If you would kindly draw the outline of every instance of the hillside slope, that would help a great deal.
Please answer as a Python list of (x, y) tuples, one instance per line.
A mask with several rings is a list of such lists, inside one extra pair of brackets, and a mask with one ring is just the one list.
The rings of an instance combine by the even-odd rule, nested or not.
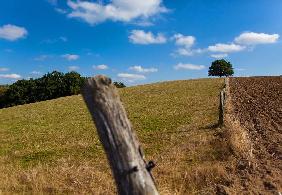
[[(115, 189), (109, 168), (90, 116), (80, 95), (78, 95), (37, 103), (9, 108), (0, 110), (0, 192), (19, 192), (23, 191), (37, 193), (80, 193), (113, 194)], [(218, 95), (223, 86), (223, 79), (201, 79), (193, 80), (167, 82), (126, 88), (119, 91), (131, 121), (145, 150), (146, 158), (154, 160), (158, 166), (152, 170), (160, 192), (164, 194), (210, 193), (215, 191), (215, 184), (225, 182), (225, 172), (221, 164), (229, 155), (223, 142), (218, 141), (221, 129), (216, 128), (218, 117)]]

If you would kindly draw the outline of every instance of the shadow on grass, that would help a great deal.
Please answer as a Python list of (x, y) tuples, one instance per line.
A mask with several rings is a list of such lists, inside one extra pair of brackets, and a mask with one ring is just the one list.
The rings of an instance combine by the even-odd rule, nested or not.
[(202, 129), (211, 129), (216, 130), (214, 129), (220, 128), (220, 124), (218, 123), (212, 123), (214, 124), (210, 124), (206, 126), (199, 128)]

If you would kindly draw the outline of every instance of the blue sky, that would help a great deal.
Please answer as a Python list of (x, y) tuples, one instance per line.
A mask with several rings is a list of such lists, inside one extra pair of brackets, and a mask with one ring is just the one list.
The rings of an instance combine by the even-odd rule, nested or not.
[(14, 82), (18, 79), (27, 79), (31, 77), (39, 77), (48, 72), (55, 70), (66, 72), (74, 70), (85, 76), (104, 74), (110, 76), (113, 80), (122, 81), (129, 85), (133, 85), (167, 80), (186, 79), (207, 77), (208, 68), (213, 60), (223, 58), (232, 62), (235, 70), (235, 76), (276, 75), (282, 75), (282, 43), (281, 39), (282, 31), (282, 0), (255, 0), (251, 1), (241, 0), (149, 0), (145, 1), (135, 0), (101, 0), (97, 1), (57, 0), (10, 0), (0, 2), (0, 85)]

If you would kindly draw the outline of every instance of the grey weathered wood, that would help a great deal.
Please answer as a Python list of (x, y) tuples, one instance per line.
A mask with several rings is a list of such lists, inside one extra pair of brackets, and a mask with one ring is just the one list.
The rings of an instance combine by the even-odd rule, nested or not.
[(219, 111), (219, 119), (218, 123), (221, 127), (224, 123), (224, 115), (225, 109), (226, 93), (226, 88), (228, 84), (228, 78), (225, 78), (224, 81), (224, 87), (222, 91), (220, 92), (220, 96)]
[(150, 172), (146, 168), (146, 162), (145, 162), (141, 147), (137, 138), (128, 119), (124, 108), (120, 100), (116, 87), (111, 83), (111, 79), (101, 75), (88, 79), (82, 91), (83, 97), (91, 114), (96, 126), (100, 140), (104, 148), (116, 182), (119, 194), (126, 194), (131, 195), (140, 194), (153, 195), (158, 194), (157, 190)]
[(224, 95), (225, 97), (224, 92), (224, 91), (223, 89), (220, 93), (220, 98), (219, 113), (219, 122), (218, 122), (220, 126), (223, 125), (224, 121), (224, 100), (225, 102), (224, 98), (225, 100)]

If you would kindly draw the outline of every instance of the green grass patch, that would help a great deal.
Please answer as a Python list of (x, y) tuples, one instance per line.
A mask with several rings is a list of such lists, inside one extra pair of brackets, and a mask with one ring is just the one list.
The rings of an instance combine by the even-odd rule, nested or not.
[[(8, 108), (0, 110), (0, 190), (11, 192), (21, 189), (38, 193), (45, 193), (44, 189), (52, 189), (57, 192), (72, 193), (97, 193), (91, 190), (97, 189), (102, 194), (113, 194), (115, 190), (105, 156), (90, 115), (81, 96), (77, 95), (52, 100)], [(190, 80), (167, 82), (124, 88), (119, 91), (130, 120), (144, 148), (147, 159), (154, 159), (158, 165), (154, 172), (159, 189), (164, 192), (174, 193), (180, 190), (191, 181), (185, 180), (178, 182), (181, 176), (174, 172), (182, 172), (208, 163), (217, 160), (220, 151), (216, 151), (210, 143), (215, 130), (214, 126), (217, 122), (218, 116), (218, 95), (223, 86), (223, 79), (200, 79), (196, 80)], [(172, 167), (172, 171), (167, 171), (165, 167)], [(189, 187), (187, 193), (196, 190)], [(22, 175), (26, 175), (24, 181), (20, 179)], [(203, 184), (202, 188), (208, 187)]]

